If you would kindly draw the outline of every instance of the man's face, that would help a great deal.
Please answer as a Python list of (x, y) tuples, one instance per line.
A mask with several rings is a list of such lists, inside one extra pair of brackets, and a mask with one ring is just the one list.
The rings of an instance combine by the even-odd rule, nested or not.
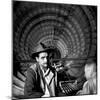
[(36, 59), (40, 66), (41, 66), (45, 68), (47, 67), (48, 59), (47, 60), (48, 56), (47, 52), (43, 52), (38, 54), (40, 55), (37, 57), (36, 58)]

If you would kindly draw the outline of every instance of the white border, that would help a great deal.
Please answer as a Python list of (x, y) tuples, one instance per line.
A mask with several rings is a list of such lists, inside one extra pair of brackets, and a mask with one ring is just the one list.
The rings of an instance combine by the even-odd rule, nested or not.
[(42, 2), (46, 2), (57, 3), (61, 3), (74, 4), (79, 4), (80, 6), (80, 4), (84, 5), (82, 4), (87, 5), (97, 5), (98, 4), (98, 0), (16, 0), (19, 1), (31, 1)]
[[(11, 0), (0, 0), (0, 48), (1, 46), (0, 51), (0, 100), (9, 100), (9, 98), (11, 95), (11, 82), (12, 64), (11, 60), (12, 54), (11, 49), (12, 51), (12, 16), (11, 11), (12, 5)], [(20, 0), (23, 1), (30, 1), (47, 2), (58, 3), (75, 4), (96, 5), (98, 6), (98, 55), (99, 55), (100, 47), (99, 43), (100, 41), (99, 32), (100, 32), (100, 4), (99, 0)], [(96, 100), (96, 99), (98, 100), (100, 96), (100, 79), (99, 81), (100, 71), (99, 56), (98, 57), (98, 85), (99, 85), (98, 88), (98, 95), (86, 96), (75, 96), (67, 97), (51, 98), (47, 98), (44, 100), (50, 99), (50, 100), (54, 99), (58, 100), (62, 99), (67, 100), (65, 99), (75, 100), (79, 99), (83, 100), (87, 99)], [(39, 99), (41, 100), (45, 99), (43, 98)]]

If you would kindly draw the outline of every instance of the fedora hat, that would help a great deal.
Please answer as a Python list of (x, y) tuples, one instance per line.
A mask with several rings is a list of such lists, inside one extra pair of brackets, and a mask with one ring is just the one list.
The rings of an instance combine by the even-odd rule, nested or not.
[(35, 58), (38, 54), (42, 52), (47, 52), (48, 54), (51, 50), (52, 52), (52, 49), (47, 47), (45, 44), (41, 43), (39, 45), (35, 47), (33, 53), (32, 54), (32, 58), (35, 59)]

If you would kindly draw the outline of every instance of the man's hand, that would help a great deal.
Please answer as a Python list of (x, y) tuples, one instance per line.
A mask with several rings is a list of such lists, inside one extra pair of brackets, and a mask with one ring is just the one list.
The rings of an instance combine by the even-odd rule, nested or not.
[(84, 91), (80, 90), (75, 94), (78, 95), (82, 95), (84, 93), (82, 92)]

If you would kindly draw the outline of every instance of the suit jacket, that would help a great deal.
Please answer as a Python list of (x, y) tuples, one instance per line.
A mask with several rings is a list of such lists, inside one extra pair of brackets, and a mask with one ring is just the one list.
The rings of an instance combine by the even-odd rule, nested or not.
[[(44, 95), (45, 89), (45, 83), (46, 85), (44, 78), (43, 79), (43, 74), (39, 65), (40, 64), (35, 63), (37, 64), (32, 65), (27, 71), (26, 79), (25, 84), (24, 90), (24, 94), (26, 98), (33, 98), (42, 97)], [(54, 76), (54, 80), (53, 78), (52, 83), (49, 87), (48, 85), (48, 89), (50, 92), (50, 96), (56, 96), (56, 91), (55, 93), (56, 89), (57, 81), (55, 72), (52, 70), (51, 70)]]

